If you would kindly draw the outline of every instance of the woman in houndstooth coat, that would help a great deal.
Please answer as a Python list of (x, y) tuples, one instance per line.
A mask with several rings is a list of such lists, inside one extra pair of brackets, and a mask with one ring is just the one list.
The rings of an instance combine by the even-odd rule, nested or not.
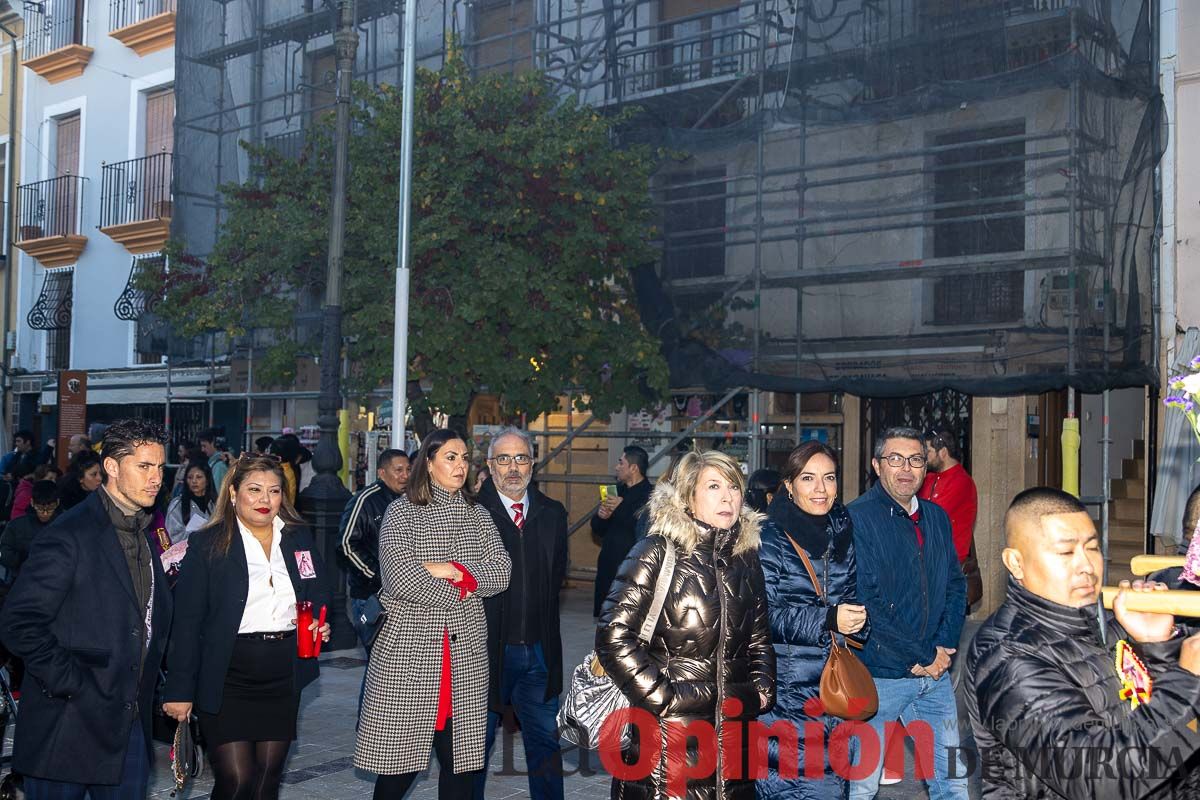
[(406, 495), (390, 504), (380, 532), (381, 601), (388, 614), (369, 661), (354, 758), (354, 766), (377, 774), (374, 800), (399, 800), (429, 763), (432, 748), (440, 764), (439, 797), (468, 797), (472, 794), (474, 775), (484, 764), (488, 679), (486, 623), (481, 599), (506, 590), (512, 564), (489, 513), (462, 492), (469, 464), (465, 442), (456, 432), (440, 429), (427, 436), (415, 460)]

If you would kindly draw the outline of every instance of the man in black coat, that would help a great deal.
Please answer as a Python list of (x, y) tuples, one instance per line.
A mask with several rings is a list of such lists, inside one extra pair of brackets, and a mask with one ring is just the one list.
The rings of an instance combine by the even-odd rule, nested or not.
[[(1111, 615), (1099, 603), (1103, 561), (1096, 529), (1085, 507), (1074, 497), (1054, 488), (1033, 488), (1016, 496), (1005, 517), (1007, 545), (1001, 557), (1010, 574), (1007, 600), (976, 634), (967, 658), (967, 704), (982, 769), (984, 799), (1065, 798), (1121, 800), (1200, 797), (1200, 737), (1195, 728), (1200, 705), (1200, 636), (1185, 637), (1170, 614), (1135, 613), (1126, 609), (1127, 588), (1117, 598)], [(1160, 585), (1136, 583), (1132, 591), (1152, 591)]]
[(380, 591), (382, 585), (379, 566), (379, 533), (383, 517), (391, 503), (400, 497), (406, 489), (410, 471), (410, 461), (407, 452), (397, 449), (386, 449), (378, 456), (377, 481), (367, 486), (352, 496), (344, 509), (340, 525), (341, 554), (347, 575), (353, 625), (369, 655), (372, 629), (366, 625), (365, 616), (369, 598)]
[(165, 468), (164, 430), (156, 423), (127, 419), (109, 426), (100, 451), (106, 480), (104, 487), (64, 514), (37, 538), (0, 615), (0, 633), (7, 647), (26, 662), (26, 681), (14, 743), (13, 769), (24, 775), (28, 800), (92, 798), (96, 800), (142, 797), (146, 793), (152, 748), (150, 731), (153, 694), (172, 615), (172, 600), (161, 565), (151, 553), (145, 532)]
[[(511, 704), (521, 725), (529, 776), (530, 797), (534, 800), (560, 800), (564, 797), (563, 772), (556, 725), (562, 682), (562, 650), (559, 615), (559, 593), (566, 575), (568, 556), (567, 514), (563, 505), (530, 486), (533, 469), (533, 449), (528, 435), (517, 428), (505, 428), (489, 444), (488, 461), (491, 478), (483, 486), (477, 500), (491, 513), (513, 563), (508, 590), (483, 601), (488, 625), (489, 673), (489, 718), (486, 748), (491, 752), (504, 707)], [(486, 763), (476, 782), (475, 799), (483, 800), (487, 772)]]
[(648, 453), (637, 445), (625, 448), (615, 467), (619, 496), (606, 498), (590, 521), (592, 532), (601, 539), (601, 549), (597, 560), (593, 616), (598, 617), (611, 585), (621, 564), (638, 538), (638, 514), (648, 502), (652, 487), (645, 475), (649, 465)]

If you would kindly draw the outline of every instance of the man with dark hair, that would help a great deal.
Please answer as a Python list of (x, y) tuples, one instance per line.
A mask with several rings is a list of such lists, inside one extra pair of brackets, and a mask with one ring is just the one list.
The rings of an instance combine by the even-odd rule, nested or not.
[(1080, 500), (1057, 489), (1038, 487), (1017, 494), (1004, 518), (1007, 546), (1001, 557), (1010, 574), (1005, 602), (977, 633), (968, 652), (966, 701), (982, 768), (983, 797), (1010, 800), (1021, 798), (1200, 798), (1200, 738), (1194, 728), (1200, 707), (1200, 636), (1184, 637), (1171, 615), (1128, 611), (1126, 601), (1128, 592), (1155, 591), (1161, 584), (1123, 581), (1111, 614), (1100, 605), (1103, 557), (1094, 523)]
[(261, 436), (254, 440), (254, 447), (256, 452), (260, 455), (265, 455), (270, 452), (270, 448), (274, 441), (274, 438), (269, 436)]
[(17, 431), (14, 435), (14, 449), (0, 458), (0, 475), (9, 480), (21, 476), (18, 472), (18, 467), (23, 464), (28, 464), (21, 474), (26, 474), (32, 470), (34, 465), (28, 463), (33, 449), (34, 435), (31, 431), (23, 429)]
[(15, 577), (28, 556), (30, 547), (35, 536), (48, 525), (57, 516), (59, 508), (59, 493), (57, 485), (54, 480), (41, 480), (33, 484), (30, 504), (33, 513), (26, 513), (8, 523), (0, 537), (0, 564), (9, 569), (10, 577)]
[(970, 554), (978, 506), (978, 495), (975, 483), (961, 463), (962, 453), (957, 439), (947, 432), (927, 432), (924, 438), (928, 471), (918, 495), (921, 499), (930, 500), (943, 508), (950, 519), (956, 553), (960, 564), (964, 563)]
[(476, 781), (474, 800), (483, 800), (489, 758), (505, 706), (512, 706), (522, 730), (531, 800), (561, 800), (564, 795), (564, 778), (556, 721), (562, 684), (562, 646), (560, 628), (559, 595), (566, 573), (568, 557), (567, 513), (563, 505), (531, 485), (534, 468), (532, 440), (524, 430), (508, 426), (497, 433), (488, 444), (487, 463), (491, 476), (482, 487), (477, 500), (491, 514), (513, 564), (507, 591), (484, 600), (490, 672), (489, 710), (484, 767)]
[(198, 437), (201, 451), (208, 460), (209, 469), (213, 477), (214, 486), (218, 488), (222, 486), (224, 478), (228, 470), (228, 466), (225, 459), (227, 455), (220, 448), (221, 433), (215, 428), (207, 428)]
[[(872, 465), (879, 479), (872, 488), (848, 506), (854, 527), (859, 601), (866, 606), (872, 632), (860, 656), (875, 681), (879, 702), (878, 712), (869, 723), (886, 752), (885, 727), (898, 718), (906, 725), (916, 722), (928, 723), (933, 735), (933, 769), (929, 787), (930, 798), (967, 800), (965, 772), (950, 761), (956, 757), (959, 741), (956, 701), (950, 676), (946, 674), (958, 643), (966, 608), (965, 580), (955, 552), (949, 518), (940, 506), (916, 496), (926, 471), (925, 446), (920, 432), (910, 428), (891, 428), (876, 439)], [(851, 800), (873, 798), (878, 791), (884, 760), (877, 758), (868, 777), (850, 784)]]
[(38, 535), (0, 614), (0, 636), (9, 650), (25, 661), (27, 679), (13, 751), (13, 768), (24, 775), (28, 800), (58, 798), (133, 798), (145, 796), (152, 752), (150, 730), (154, 688), (171, 620), (172, 600), (159, 560), (151, 556), (145, 532), (165, 468), (164, 432), (160, 425), (141, 420), (123, 420), (108, 427), (100, 450), (107, 482)]
[(377, 480), (352, 496), (344, 510), (340, 526), (341, 553), (346, 566), (353, 624), (364, 646), (369, 650), (368, 639), (371, 632), (363, 616), (370, 597), (379, 592), (381, 585), (379, 565), (379, 532), (383, 517), (391, 503), (406, 491), (410, 470), (410, 459), (403, 450), (387, 449), (379, 455), (377, 465)]
[(597, 562), (593, 616), (598, 618), (603, 603), (619, 567), (637, 539), (637, 515), (649, 500), (652, 487), (646, 476), (649, 463), (648, 453), (642, 447), (634, 445), (625, 448), (615, 467), (615, 473), (618, 484), (618, 497), (610, 496), (602, 502), (590, 522), (592, 532), (602, 540)]

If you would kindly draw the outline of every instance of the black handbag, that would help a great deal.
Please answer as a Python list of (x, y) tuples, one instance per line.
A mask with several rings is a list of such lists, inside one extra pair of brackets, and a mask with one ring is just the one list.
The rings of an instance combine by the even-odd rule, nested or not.
[(373, 594), (365, 600), (365, 605), (359, 616), (359, 623), (366, 628), (367, 632), (365, 643), (366, 648), (370, 649), (382, 629), (383, 625), (387, 618), (387, 612), (384, 608), (377, 594)]
[(199, 723), (193, 716), (188, 721), (178, 723), (170, 752), (172, 773), (175, 783), (175, 789), (170, 796), (175, 797), (184, 787), (187, 781), (200, 775), (203, 768), (203, 756), (200, 745)]

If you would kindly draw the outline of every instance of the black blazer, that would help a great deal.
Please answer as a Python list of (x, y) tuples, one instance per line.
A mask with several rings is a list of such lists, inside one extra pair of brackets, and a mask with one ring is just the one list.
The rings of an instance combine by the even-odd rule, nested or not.
[[(244, 545), (240, 536), (235, 537), (226, 553), (219, 553), (214, 544), (219, 528), (208, 527), (191, 534), (175, 588), (176, 613), (167, 654), (167, 678), (162, 697), (164, 702), (192, 702), (197, 710), (215, 714), (221, 710), (224, 684), (248, 594), (248, 567)], [(313, 604), (315, 617), (321, 606), (331, 603), (326, 572), (312, 534), (307, 527), (297, 525), (284, 528), (280, 546), (298, 601), (310, 600)], [(310, 683), (318, 676), (317, 659), (299, 659), (295, 659), (296, 692)], [(306, 550), (312, 555), (316, 578), (300, 579), (295, 554)]]
[[(133, 704), (137, 702), (148, 752), (151, 745), (151, 716), (154, 690), (172, 615), (172, 597), (158, 558), (151, 556), (154, 577), (150, 645), (142, 663), (140, 641), (146, 613), (138, 605), (124, 554), (98, 489), (39, 534), (0, 615), (0, 635), (8, 649), (25, 661), (27, 676), (13, 752), (13, 769), (28, 776), (86, 784), (114, 784), (119, 782), (132, 721)], [(144, 664), (138, 682), (138, 663)]]
[[(545, 579), (541, 585), (529, 587), (528, 601), (542, 605), (542, 629), (539, 633), (548, 673), (545, 700), (558, 696), (562, 689), (562, 651), (559, 606), (559, 595), (568, 569), (568, 533), (567, 514), (563, 505), (530, 485), (528, 489), (529, 504), (523, 529), (516, 528), (490, 478), (482, 487), (477, 500), (491, 515), (510, 555), (520, 546), (522, 537), (536, 537), (541, 561), (539, 573)], [(508, 633), (505, 611), (507, 596), (507, 592), (483, 599), (488, 628), (489, 676), (489, 707), (496, 711), (501, 709), (499, 687), (504, 648)]]

